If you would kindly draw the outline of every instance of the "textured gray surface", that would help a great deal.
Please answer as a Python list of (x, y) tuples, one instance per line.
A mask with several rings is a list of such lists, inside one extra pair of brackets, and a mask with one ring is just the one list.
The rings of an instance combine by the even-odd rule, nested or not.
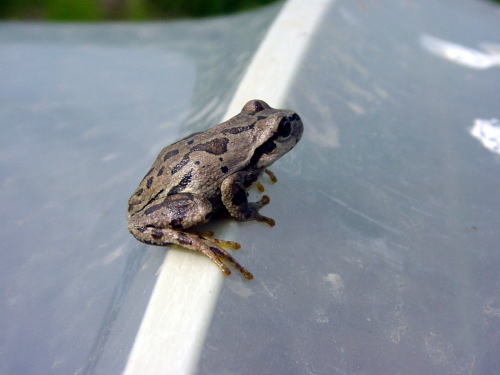
[[(280, 181), (267, 189), (272, 203), (262, 212), (278, 220), (274, 229), (252, 223), (239, 226), (238, 238), (243, 246), (240, 257), (256, 277), (250, 284), (235, 278), (226, 279), (199, 365), (200, 374), (500, 374), (500, 301), (499, 297), (500, 241), (499, 181), (500, 155), (484, 147), (469, 132), (478, 119), (499, 119), (500, 68), (481, 69), (473, 63), (486, 50), (479, 46), (486, 41), (498, 60), (500, 40), (498, 32), (499, 8), (494, 3), (479, 1), (336, 1), (330, 9), (301, 67), (286, 104), (300, 114), (305, 124), (304, 138), (294, 150), (272, 167)], [(451, 42), (454, 53), (439, 53), (428, 48), (428, 39)]]
[(238, 16), (204, 21), (156, 24), (61, 25), (0, 23), (0, 197), (1, 201), (0, 254), (0, 374), (119, 374), (123, 369), (166, 249), (142, 245), (129, 235), (126, 228), (127, 199), (161, 148), (185, 135), (219, 122), (246, 66), (278, 9), (275, 5), (265, 10)]

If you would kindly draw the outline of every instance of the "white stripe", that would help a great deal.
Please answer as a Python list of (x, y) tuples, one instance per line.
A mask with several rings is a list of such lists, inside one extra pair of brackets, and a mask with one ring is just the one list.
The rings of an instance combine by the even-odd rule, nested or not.
[[(223, 277), (219, 269), (208, 258), (196, 253), (175, 249), (169, 250), (159, 275), (124, 371), (124, 375), (183, 374), (194, 374), (205, 336), (220, 289)], [(225, 118), (233, 116), (239, 112), (245, 102), (251, 99), (263, 99), (275, 108), (281, 105), (311, 37), (326, 8), (334, 0), (289, 0), (284, 6), (272, 25), (249, 66), (227, 111)], [(236, 271), (231, 277), (240, 277)], [(218, 233), (219, 237), (224, 238), (223, 234)]]

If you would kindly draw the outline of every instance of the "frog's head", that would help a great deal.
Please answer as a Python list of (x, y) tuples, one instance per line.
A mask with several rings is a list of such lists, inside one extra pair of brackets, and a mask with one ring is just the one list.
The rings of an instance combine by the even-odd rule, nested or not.
[(256, 127), (258, 131), (257, 145), (250, 160), (250, 164), (258, 168), (263, 168), (268, 166), (278, 159), (293, 148), (301, 138), (303, 131), (303, 124), (297, 113), (287, 110), (274, 109), (262, 100), (251, 100), (243, 107), (242, 112), (252, 115), (256, 117)]

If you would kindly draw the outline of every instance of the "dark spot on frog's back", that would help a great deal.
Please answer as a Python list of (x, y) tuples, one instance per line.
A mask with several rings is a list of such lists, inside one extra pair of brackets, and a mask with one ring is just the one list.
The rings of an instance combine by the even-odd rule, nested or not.
[(192, 173), (193, 169), (190, 170), (190, 171), (183, 176), (180, 182), (169, 191), (167, 195), (171, 195), (179, 193), (183, 191), (188, 185), (191, 181), (192, 177)]
[(190, 160), (189, 153), (188, 153), (184, 155), (180, 162), (176, 165), (174, 167), (171, 172), (172, 175), (176, 173), (184, 167), (189, 161)]
[(161, 176), (162, 174), (163, 176), (164, 169), (163, 165), (158, 172), (157, 177)]
[(222, 168), (221, 166), (221, 170), (224, 174), (228, 172), (228, 167), (227, 166), (223, 166)]
[(189, 145), (193, 144), (194, 142), (194, 140), (190, 140), (186, 143)]
[(143, 191), (142, 187), (141, 189), (138, 189), (135, 194), (136, 196), (140, 196), (143, 192)]
[[(145, 215), (149, 215), (154, 212), (164, 207), (169, 208), (174, 212), (177, 218), (183, 219), (192, 205), (194, 198), (191, 193), (182, 193), (175, 196), (167, 196), (161, 203), (151, 206), (144, 210)], [(164, 191), (162, 190), (158, 195)]]
[[(160, 203), (155, 205), (150, 206), (144, 210), (144, 214), (147, 215), (149, 215), (163, 207), (167, 207), (169, 203), (166, 198), (165, 200), (164, 198), (163, 202)], [(163, 192), (163, 191), (164, 190), (160, 191)]]
[(163, 204), (158, 204), (149, 207), (144, 210), (144, 214), (147, 215), (149, 215), (154, 212), (158, 210), (163, 207)]
[(255, 122), (251, 124), (246, 126), (235, 127), (223, 130), (222, 133), (223, 134), (237, 134), (250, 130), (254, 129), (255, 126)]
[(164, 162), (165, 161), (174, 156), (178, 154), (179, 152), (179, 150), (175, 149), (176, 150), (172, 150), (168, 152), (167, 152), (163, 158)]
[(142, 180), (141, 183), (151, 174), (154, 169), (155, 168), (151, 168), (146, 174), (143, 178)]
[(147, 185), (146, 183), (147, 188), (150, 188), (152, 185), (154, 179), (153, 177), (149, 177), (147, 181)]
[(203, 151), (212, 154), (217, 155), (221, 155), (227, 152), (227, 145), (229, 141), (229, 139), (224, 137), (225, 138), (216, 138), (208, 142), (199, 144), (191, 148), (191, 151)]

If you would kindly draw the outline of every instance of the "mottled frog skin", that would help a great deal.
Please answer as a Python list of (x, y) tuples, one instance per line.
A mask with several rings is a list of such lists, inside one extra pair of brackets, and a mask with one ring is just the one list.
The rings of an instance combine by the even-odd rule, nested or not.
[(128, 229), (138, 240), (147, 244), (164, 246), (173, 244), (201, 252), (211, 259), (226, 276), (231, 273), (225, 262), (231, 264), (247, 279), (252, 279), (253, 275), (237, 262), (224, 248), (239, 249), (239, 244), (212, 238), (210, 233), (194, 233), (185, 230), (207, 222), (217, 210), (226, 209), (232, 218), (241, 221), (258, 220), (273, 226), (275, 221), (260, 214), (259, 209), (270, 201), (265, 194), (259, 202), (247, 202), (247, 189), (256, 181), (263, 171), (274, 177), (266, 168), (294, 147), (301, 137), (304, 128), (300, 117), (293, 111), (272, 108), (262, 100), (250, 100), (236, 116), (203, 132), (194, 134), (162, 149), (152, 166), (130, 198), (128, 204)]

